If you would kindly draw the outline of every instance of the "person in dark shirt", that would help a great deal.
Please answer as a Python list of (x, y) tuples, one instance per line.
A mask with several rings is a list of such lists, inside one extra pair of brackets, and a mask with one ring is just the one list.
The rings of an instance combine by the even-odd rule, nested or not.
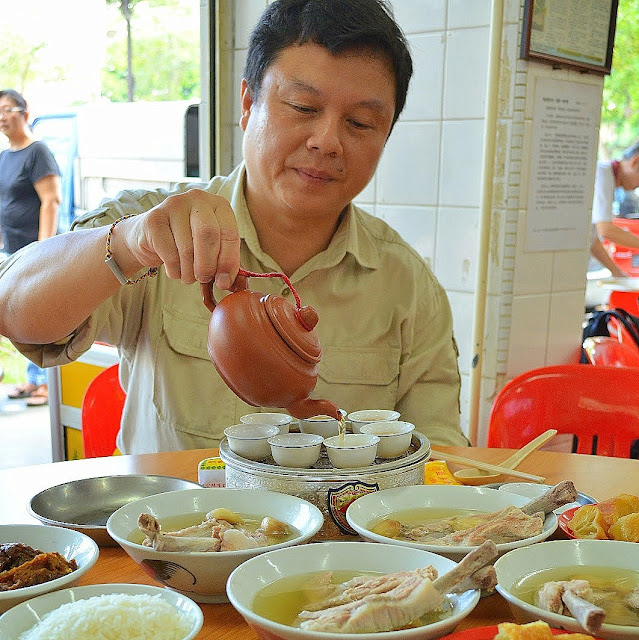
[[(9, 148), (0, 153), (0, 231), (3, 243), (2, 250), (10, 255), (32, 242), (54, 236), (57, 229), (57, 216), (61, 198), (60, 170), (53, 155), (44, 142), (36, 140), (28, 124), (29, 114), (27, 103), (21, 94), (12, 89), (0, 90), (0, 130), (9, 140)], [(45, 371), (30, 362), (27, 369), (27, 381), (9, 394), (9, 399), (26, 398), (29, 406), (43, 405), (49, 402)]]

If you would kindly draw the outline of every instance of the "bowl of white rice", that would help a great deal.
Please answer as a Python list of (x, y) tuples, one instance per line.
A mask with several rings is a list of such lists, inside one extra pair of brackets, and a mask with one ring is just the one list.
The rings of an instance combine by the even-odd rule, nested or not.
[(185, 596), (155, 586), (125, 584), (105, 584), (70, 588), (46, 594), (16, 606), (0, 616), (0, 638), (10, 638), (14, 640), (103, 640), (114, 638), (121, 640), (192, 640), (197, 636), (203, 624), (203, 614), (198, 605)]

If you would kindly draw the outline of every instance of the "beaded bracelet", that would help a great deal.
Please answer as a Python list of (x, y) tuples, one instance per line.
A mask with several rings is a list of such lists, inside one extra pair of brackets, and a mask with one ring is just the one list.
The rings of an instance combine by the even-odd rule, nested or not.
[(153, 277), (157, 275), (158, 271), (158, 267), (152, 267), (148, 269), (148, 271), (141, 276), (133, 280), (128, 279), (123, 273), (113, 256), (111, 250), (111, 239), (113, 231), (117, 224), (126, 219), (134, 216), (136, 214), (130, 214), (121, 217), (113, 222), (109, 229), (106, 240), (106, 249), (105, 262), (120, 283), (128, 285), (136, 284), (148, 277)]

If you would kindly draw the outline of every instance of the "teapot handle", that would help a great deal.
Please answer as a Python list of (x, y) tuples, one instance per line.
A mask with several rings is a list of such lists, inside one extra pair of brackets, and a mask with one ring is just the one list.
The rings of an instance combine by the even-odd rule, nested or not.
[[(217, 304), (213, 293), (214, 281), (207, 283), (202, 283), (200, 284), (203, 303), (212, 314)], [(240, 269), (234, 282), (230, 289), (231, 292), (234, 292), (247, 289), (248, 285), (248, 277), (249, 273), (242, 269)]]

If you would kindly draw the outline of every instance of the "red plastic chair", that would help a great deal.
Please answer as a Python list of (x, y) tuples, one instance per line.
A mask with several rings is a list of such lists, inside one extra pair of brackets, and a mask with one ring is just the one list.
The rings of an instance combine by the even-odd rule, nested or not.
[[(605, 240), (604, 245), (609, 252), (613, 261), (630, 276), (635, 277), (639, 277), (639, 249), (622, 246)], [(639, 219), (632, 219), (616, 217), (612, 222), (618, 227), (639, 236)]]
[(612, 308), (620, 308), (635, 316), (639, 314), (639, 292), (628, 291), (612, 290), (610, 296), (608, 306)]
[(576, 442), (574, 450), (578, 453), (630, 458), (633, 441), (639, 440), (639, 367), (620, 367), (565, 364), (534, 369), (515, 378), (501, 389), (493, 404), (489, 421), (487, 443), (488, 447), (519, 448), (550, 427), (561, 433), (573, 435)]
[(116, 437), (120, 427), (122, 413), (126, 396), (120, 384), (118, 375), (119, 365), (115, 364), (105, 369), (96, 376), (88, 386), (83, 399), (81, 411), (82, 434), (84, 450), (85, 458), (102, 457), (117, 454)]
[(583, 343), (583, 347), (590, 364), (596, 365), (613, 366), (630, 366), (639, 367), (639, 349), (635, 343), (620, 342), (614, 337), (603, 336), (587, 337)]

